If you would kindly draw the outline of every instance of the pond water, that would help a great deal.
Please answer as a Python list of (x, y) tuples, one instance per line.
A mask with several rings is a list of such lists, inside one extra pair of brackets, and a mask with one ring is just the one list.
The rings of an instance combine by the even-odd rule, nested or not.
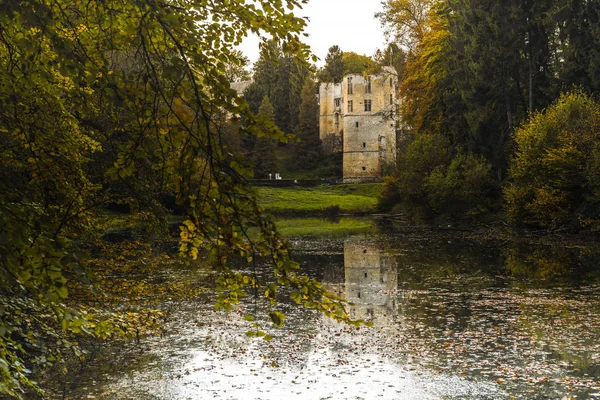
[[(451, 235), (435, 236), (389, 233), (333, 238), (294, 238), (294, 254), (309, 274), (322, 280), (327, 288), (355, 304), (349, 307), (351, 316), (373, 322), (373, 327), (356, 328), (338, 324), (313, 311), (299, 309), (284, 302), (281, 306), (288, 317), (283, 328), (269, 328), (273, 341), (245, 337), (250, 325), (242, 316), (262, 311), (269, 307), (251, 298), (232, 313), (213, 311), (211, 294), (177, 304), (170, 320), (168, 335), (130, 346), (127, 355), (109, 367), (96, 366), (72, 379), (70, 398), (133, 399), (558, 399), (600, 399), (600, 249), (557, 246), (537, 246), (463, 240)], [(268, 276), (268, 269), (260, 269), (259, 274)]]

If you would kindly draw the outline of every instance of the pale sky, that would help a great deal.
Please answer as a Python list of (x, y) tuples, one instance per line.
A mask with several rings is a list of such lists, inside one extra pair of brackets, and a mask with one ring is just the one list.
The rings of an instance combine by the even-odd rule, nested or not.
[[(320, 60), (317, 65), (322, 66), (329, 47), (336, 44), (344, 51), (351, 51), (361, 54), (372, 56), (376, 49), (384, 47), (385, 40), (379, 20), (374, 17), (375, 13), (382, 10), (381, 0), (310, 0), (302, 10), (296, 10), (295, 15), (303, 17), (309, 17), (308, 25), (304, 31), (310, 35), (303, 41), (310, 46), (312, 51)], [(258, 45), (259, 41), (257, 37), (248, 37), (240, 48), (253, 64), (258, 59), (259, 51)]]

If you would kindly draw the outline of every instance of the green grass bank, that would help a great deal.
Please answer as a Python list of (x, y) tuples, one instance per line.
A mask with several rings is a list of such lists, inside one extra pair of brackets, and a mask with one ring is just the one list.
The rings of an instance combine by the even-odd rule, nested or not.
[(285, 188), (261, 187), (257, 188), (260, 198), (260, 204), (269, 212), (273, 214), (283, 214), (287, 215), (296, 214), (304, 215), (322, 213), (326, 208), (338, 206), (343, 214), (360, 214), (371, 213), (376, 210), (381, 183), (369, 184), (324, 185), (308, 188), (295, 187)]
[(337, 221), (330, 221), (325, 219), (309, 218), (280, 219), (276, 220), (277, 227), (280, 233), (287, 237), (326, 237), (330, 238), (345, 237), (358, 234), (374, 234), (378, 232), (374, 219), (368, 218), (359, 218), (343, 218)]

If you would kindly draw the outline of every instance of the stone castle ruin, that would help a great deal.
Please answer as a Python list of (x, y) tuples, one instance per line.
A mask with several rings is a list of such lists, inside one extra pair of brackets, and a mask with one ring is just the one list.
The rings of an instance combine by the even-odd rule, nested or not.
[(319, 95), (320, 103), (320, 138), (326, 150), (332, 152), (343, 152), (343, 183), (357, 183), (376, 182), (381, 180), (383, 165), (395, 161), (399, 124), (399, 106), (397, 94), (398, 82), (398, 75), (393, 67), (384, 67), (378, 74), (366, 76), (359, 74), (345, 75), (341, 83), (321, 83)]

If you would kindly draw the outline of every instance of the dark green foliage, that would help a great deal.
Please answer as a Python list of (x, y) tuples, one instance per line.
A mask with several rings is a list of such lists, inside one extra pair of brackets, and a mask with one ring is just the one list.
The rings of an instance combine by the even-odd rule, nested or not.
[(467, 124), (467, 134), (462, 144), (467, 146), (470, 150), (486, 156), (499, 169), (505, 168), (504, 153), (504, 146), (515, 123), (526, 115), (526, 111), (519, 105), (520, 87), (526, 82), (519, 76), (521, 59), (519, 49), (523, 40), (523, 25), (524, 17), (519, 7), (518, 0), (511, 0), (502, 3), (471, 0), (457, 0), (451, 2), (454, 13), (450, 19), (450, 52), (455, 58), (452, 64), (448, 63), (449, 82), (459, 93), (465, 108), (465, 116)]
[(422, 212), (460, 216), (486, 211), (494, 195), (498, 195), (493, 190), (493, 183), (490, 164), (481, 157), (470, 153), (459, 152), (452, 156), (450, 143), (445, 137), (438, 135), (419, 135), (398, 153), (398, 171), (386, 179), (379, 205), (383, 209), (388, 209), (395, 204), (399, 204), (401, 209), (409, 211), (418, 210)]
[(560, 52), (561, 59), (558, 68), (562, 84), (562, 90), (570, 90), (574, 85), (579, 86), (591, 93), (600, 94), (600, 35), (600, 3), (595, 1), (567, 0), (569, 1), (556, 1), (554, 7), (554, 19), (558, 21), (558, 43), (557, 48)]
[(343, 58), (343, 53), (339, 46), (335, 45), (329, 48), (328, 53), (325, 59), (325, 65), (321, 79), (321, 81), (339, 83), (342, 81), (343, 76), (345, 72), (345, 68)]
[[(505, 178), (513, 143), (511, 139), (515, 130), (537, 111), (548, 107), (564, 90), (571, 90), (575, 84), (594, 97), (600, 95), (600, 23), (600, 3), (593, 1), (524, 0), (492, 1), (468, 0), (440, 0), (428, 2), (429, 15), (418, 23), (410, 18), (409, 10), (420, 9), (424, 2), (419, 0), (391, 0), (385, 2), (384, 12), (378, 16), (398, 38), (416, 38), (408, 56), (401, 84), (403, 96), (402, 111), (405, 121), (418, 137), (433, 134), (446, 136), (449, 158), (442, 170), (426, 174), (415, 171), (415, 166), (403, 163), (403, 159), (419, 149), (410, 146), (408, 154), (401, 155), (398, 169), (389, 179), (385, 198), (425, 202), (438, 211), (447, 210), (453, 196), (457, 203), (465, 203), (458, 193), (471, 193), (468, 198), (475, 199), (472, 189), (454, 186), (462, 179), (487, 185), (484, 159), (492, 164), (496, 188)], [(564, 205), (573, 203), (573, 194), (563, 196), (563, 192), (551, 191), (542, 196), (538, 189), (538, 194), (549, 202), (547, 207), (536, 207), (548, 211), (554, 208), (557, 214), (544, 220), (515, 205), (512, 212), (515, 221), (521, 216), (528, 222), (549, 227), (564, 225), (574, 212)], [(589, 209), (589, 203), (575, 201), (574, 206)], [(510, 198), (517, 205), (519, 196), (532, 197), (521, 193)], [(470, 171), (479, 171), (477, 176), (464, 176)], [(481, 193), (489, 193), (488, 189), (481, 187)], [(546, 173), (540, 179), (550, 179)], [(586, 187), (594, 186), (591, 179)], [(578, 196), (590, 196), (583, 192)]]
[[(259, 137), (256, 142), (253, 159), (254, 171), (255, 178), (262, 179), (269, 178), (269, 173), (273, 179), (276, 172), (278, 174), (277, 165), (277, 160), (275, 152), (277, 145), (276, 141), (269, 137)], [(275, 111), (267, 96), (265, 96), (260, 106), (258, 116), (261, 117), (264, 123), (274, 123)]]
[(264, 97), (268, 95), (266, 88), (261, 86), (255, 82), (251, 83), (244, 91), (244, 99), (248, 102), (250, 109), (253, 114), (258, 114), (260, 106)]
[(300, 142), (294, 145), (295, 151), (295, 155), (294, 159), (298, 167), (302, 169), (311, 169), (316, 167), (322, 160), (321, 142), (319, 135), (319, 106), (317, 100), (317, 85), (311, 78), (307, 78), (302, 91), (302, 103), (300, 107), (299, 122), (294, 132)]
[(494, 190), (491, 166), (483, 157), (468, 153), (459, 153), (453, 157), (449, 165), (441, 165), (435, 168), (425, 179), (424, 186), (431, 209), (438, 213), (454, 215), (460, 215), (464, 213), (478, 213), (487, 211), (491, 205), (490, 199), (497, 194)]
[(253, 83), (245, 91), (244, 95), (249, 104), (252, 111), (257, 113), (264, 96), (268, 96), (275, 112), (275, 123), (284, 133), (292, 133), (298, 121), (299, 108), (301, 101), (301, 90), (310, 69), (306, 66), (296, 62), (293, 56), (283, 53), (281, 49), (269, 42), (261, 51), (259, 59), (254, 66)]
[[(270, 286), (287, 285), (311, 306), (338, 320), (349, 319), (340, 301), (330, 297), (318, 282), (300, 274), (273, 222), (266, 217), (249, 182), (248, 160), (236, 152), (238, 137), (258, 136), (285, 141), (285, 136), (266, 115), (253, 116), (247, 103), (230, 87), (231, 67), (241, 67), (246, 62), (234, 48), (250, 31), (273, 39), (272, 45), (306, 66), (309, 52), (299, 39), (306, 22), (289, 11), (305, 1), (276, 2), (261, 0), (242, 6), (240, 2), (170, 2), (144, 1), (0, 0), (0, 397), (34, 398), (35, 385), (29, 371), (62, 361), (61, 353), (83, 362), (77, 336), (85, 335), (90, 341), (115, 337), (132, 338), (125, 328), (131, 320), (108, 306), (105, 296), (96, 296), (85, 271), (94, 263), (85, 253), (105, 231), (104, 205), (126, 204), (134, 217), (143, 220), (148, 233), (163, 239), (165, 210), (158, 202), (160, 195), (170, 196), (186, 218), (179, 228), (180, 257), (197, 259), (200, 249), (210, 256), (203, 262), (212, 263), (221, 295), (217, 305), (229, 310), (249, 288), (266, 293), (252, 277), (232, 272), (231, 256), (248, 260), (260, 255), (276, 261)], [(100, 270), (110, 270), (111, 287), (120, 287), (121, 267), (112, 256)], [(247, 241), (244, 234), (250, 225), (260, 230), (259, 239)], [(229, 115), (240, 116), (241, 125), (226, 122)], [(119, 297), (119, 310), (127, 306), (123, 296)], [(139, 313), (151, 318), (152, 310), (142, 309)], [(276, 324), (284, 322), (274, 309)], [(300, 94), (301, 85), (292, 93)]]

